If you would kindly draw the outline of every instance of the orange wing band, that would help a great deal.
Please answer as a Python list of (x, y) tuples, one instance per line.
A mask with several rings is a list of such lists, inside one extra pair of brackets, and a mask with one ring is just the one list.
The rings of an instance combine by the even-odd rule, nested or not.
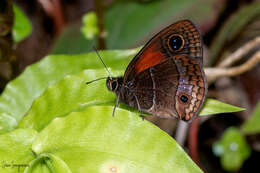
[(138, 60), (135, 66), (135, 69), (136, 73), (139, 73), (145, 70), (158, 64), (163, 60), (165, 59), (164, 55), (159, 51), (154, 52), (150, 51), (146, 50), (148, 51), (143, 52), (143, 53), (142, 57)]

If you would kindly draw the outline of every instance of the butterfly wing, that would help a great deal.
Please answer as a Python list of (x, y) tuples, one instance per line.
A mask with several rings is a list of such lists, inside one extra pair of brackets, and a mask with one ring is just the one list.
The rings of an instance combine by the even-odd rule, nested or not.
[(124, 76), (124, 83), (129, 92), (124, 92), (123, 101), (133, 106), (142, 110), (161, 117), (168, 118), (175, 116), (186, 121), (190, 120), (198, 114), (206, 94), (206, 81), (202, 66), (202, 45), (199, 33), (194, 25), (189, 20), (184, 20), (171, 25), (152, 38), (137, 55), (128, 66)]
[[(134, 58), (130, 63), (127, 68), (124, 75), (124, 81), (130, 81), (137, 76), (141, 72), (148, 68), (156, 65), (164, 61), (173, 56), (180, 54), (184, 54), (188, 55), (193, 58), (201, 59), (202, 64), (202, 42), (198, 31), (195, 26), (191, 21), (187, 20), (182, 20), (167, 27), (153, 37), (140, 51)], [(181, 36), (181, 39), (183, 39), (183, 45), (181, 50), (173, 51), (169, 46), (169, 39), (175, 35)]]

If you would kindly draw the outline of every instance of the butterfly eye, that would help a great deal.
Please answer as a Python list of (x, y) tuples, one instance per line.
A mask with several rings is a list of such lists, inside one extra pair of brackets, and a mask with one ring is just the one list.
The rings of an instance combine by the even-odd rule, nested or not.
[(168, 41), (168, 45), (170, 49), (170, 50), (175, 51), (179, 51), (183, 48), (184, 44), (184, 40), (182, 36), (181, 35), (177, 35), (175, 34), (171, 36)]
[(112, 91), (116, 90), (118, 85), (117, 81), (113, 81), (111, 84), (111, 89)]
[(180, 98), (180, 99), (183, 103), (187, 103), (188, 101), (188, 97), (184, 95), (183, 94)]

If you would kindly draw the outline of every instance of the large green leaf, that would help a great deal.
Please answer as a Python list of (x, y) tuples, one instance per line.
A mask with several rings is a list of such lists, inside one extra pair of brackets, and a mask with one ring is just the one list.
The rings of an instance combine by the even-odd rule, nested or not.
[(0, 135), (0, 170), (1, 173), (12, 173), (23, 172), (23, 170), (27, 167), (28, 167), (29, 162), (34, 159), (34, 155), (31, 149), (32, 145), (32, 143), (36, 137), (37, 133), (35, 130), (31, 129), (19, 129), (8, 133)]
[[(104, 104), (114, 105), (115, 96), (110, 92), (106, 89), (105, 80), (94, 82), (86, 86), (86, 82), (95, 79), (106, 76), (107, 72), (104, 70), (86, 70), (78, 75), (73, 75), (65, 77), (63, 80), (45, 90), (45, 91), (41, 96), (36, 99), (32, 105), (32, 107), (28, 113), (20, 123), (19, 127), (28, 127), (33, 128), (39, 131), (42, 129), (55, 118), (60, 116), (64, 116), (73, 111), (85, 108), (85, 107), (90, 106)], [(118, 76), (115, 74), (119, 74), (119, 72), (114, 72), (115, 76)]]
[[(94, 173), (111, 172), (115, 171), (120, 172), (140, 172), (144, 173), (161, 172), (202, 172), (192, 161), (179, 145), (171, 137), (154, 125), (147, 121), (126, 110), (118, 109), (115, 117), (112, 116), (113, 107), (107, 106), (92, 106), (80, 112), (74, 112), (65, 117), (55, 119), (38, 134), (33, 129), (20, 129), (4, 134), (0, 135), (0, 160), (3, 165), (0, 167), (0, 171), (13, 173), (25, 170), (26, 173), (55, 172), (67, 173), (74, 172), (90, 172)], [(17, 169), (20, 164), (20, 170)]]
[(62, 163), (64, 169), (64, 162), (72, 172), (81, 172), (102, 173), (108, 172), (149, 173), (155, 172), (166, 173), (202, 172), (191, 160), (183, 150), (171, 137), (154, 125), (130, 112), (124, 110), (118, 109), (115, 117), (112, 117), (112, 107), (92, 106), (81, 112), (74, 112), (63, 118), (57, 118), (53, 121), (44, 129), (40, 132), (32, 147), (33, 151), (39, 156), (46, 154), (51, 154), (59, 161), (51, 162), (53, 168), (60, 167)]
[(242, 130), (244, 133), (250, 135), (248, 134), (253, 134), (260, 133), (260, 102), (258, 102), (258, 103), (255, 108), (255, 109), (250, 118), (246, 121), (245, 122), (242, 126)]
[[(92, 68), (92, 69), (97, 68), (103, 67), (95, 52), (91, 53), (71, 56), (65, 55), (54, 55), (48, 56), (41, 61), (35, 64), (30, 66), (17, 78), (9, 83), (6, 87), (0, 98), (0, 133), (13, 129), (18, 123), (29, 109), (34, 99), (41, 95), (44, 90), (50, 85), (58, 81), (68, 74), (74, 74), (79, 72), (85, 69)], [(136, 54), (138, 49), (131, 49), (133, 50), (115, 51), (117, 50), (100, 52), (100, 54), (104, 60), (107, 65), (115, 69), (125, 69), (132, 57)], [(105, 73), (104, 76), (108, 76)], [(12, 126), (6, 125), (8, 124)]]
[[(107, 105), (114, 106), (116, 97), (113, 93), (108, 91), (106, 87), (105, 80), (98, 81), (90, 84), (86, 86), (86, 81), (90, 81), (98, 78), (106, 76), (106, 72), (103, 68), (102, 70), (86, 70), (78, 75), (74, 75), (68, 76), (59, 82), (45, 90), (45, 91), (41, 96), (36, 99), (27, 115), (25, 117), (21, 122), (19, 126), (22, 127), (28, 127), (33, 128), (39, 131), (42, 129), (55, 118), (66, 115), (72, 111), (82, 109), (88, 106), (99, 105)], [(206, 115), (227, 112), (234, 112), (243, 110), (244, 109), (229, 105), (213, 99), (208, 99), (201, 113), (202, 115)], [(125, 105), (121, 104), (122, 108), (133, 111), (134, 110)], [(123, 71), (112, 71), (115, 76), (119, 76), (116, 74), (122, 74)]]

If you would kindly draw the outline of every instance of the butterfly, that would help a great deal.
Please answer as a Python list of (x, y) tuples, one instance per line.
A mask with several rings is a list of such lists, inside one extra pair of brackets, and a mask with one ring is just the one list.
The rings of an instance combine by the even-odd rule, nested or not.
[(194, 24), (188, 20), (181, 20), (167, 27), (154, 36), (139, 52), (133, 59), (128, 66), (123, 76), (119, 77), (107, 77), (106, 84), (107, 88), (117, 95), (115, 109), (121, 101), (132, 107), (137, 108), (140, 112), (144, 112), (163, 118), (171, 118), (176, 117), (185, 121), (190, 121), (197, 116), (204, 102), (207, 91), (207, 84), (205, 74), (203, 70), (203, 55), (202, 40), (198, 30)]

